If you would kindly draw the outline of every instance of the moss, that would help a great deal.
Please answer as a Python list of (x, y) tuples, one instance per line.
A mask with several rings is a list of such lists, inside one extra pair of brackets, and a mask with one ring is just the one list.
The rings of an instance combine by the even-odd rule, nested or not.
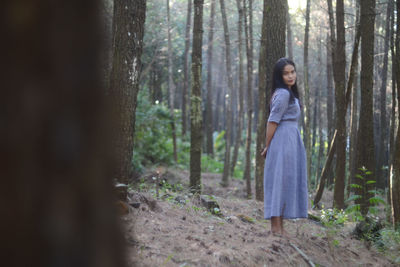
[(200, 125), (202, 121), (202, 115), (201, 104), (202, 100), (200, 96), (193, 96), (193, 95), (190, 97), (191, 101), (191, 112), (190, 116), (193, 124), (198, 125)]

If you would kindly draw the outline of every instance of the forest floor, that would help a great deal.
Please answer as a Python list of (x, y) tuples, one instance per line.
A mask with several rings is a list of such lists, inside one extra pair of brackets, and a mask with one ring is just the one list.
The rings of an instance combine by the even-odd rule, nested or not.
[[(287, 238), (275, 236), (270, 233), (270, 221), (263, 219), (263, 203), (245, 198), (245, 183), (240, 180), (231, 180), (229, 187), (223, 188), (219, 185), (221, 174), (202, 173), (203, 194), (211, 196), (218, 202), (220, 209), (219, 216), (212, 214), (187, 193), (189, 173), (181, 170), (160, 168), (144, 175), (140, 192), (129, 191), (130, 202), (141, 203), (139, 208), (129, 207), (129, 213), (122, 217), (131, 265), (144, 266), (301, 266), (397, 266), (387, 257), (368, 242), (356, 239), (351, 235), (356, 223), (347, 223), (339, 228), (325, 227), (320, 223), (307, 219), (285, 220), (284, 225), (289, 234)], [(155, 186), (152, 182), (157, 175), (168, 182), (159, 191), (159, 199), (156, 200)], [(322, 200), (328, 207), (332, 197), (332, 192), (326, 191)], [(171, 184), (183, 184), (183, 188)]]

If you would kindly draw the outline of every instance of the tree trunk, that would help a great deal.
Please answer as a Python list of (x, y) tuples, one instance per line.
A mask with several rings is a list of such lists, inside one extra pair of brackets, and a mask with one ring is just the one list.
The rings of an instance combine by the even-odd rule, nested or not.
[(269, 112), (265, 109), (269, 101), (272, 87), (273, 73), (273, 68), (276, 61), (280, 58), (285, 56), (286, 23), (287, 5), (287, 1), (275, 0), (264, 0), (264, 4), (262, 30), (259, 65), (259, 111), (257, 133), (256, 166), (256, 200), (261, 201), (263, 200), (263, 174), (265, 158), (261, 156), (260, 153), (265, 146), (265, 142), (266, 124)]
[(203, 19), (203, 6), (204, 0), (194, 0), (193, 36), (192, 57), (192, 74), (193, 80), (192, 84), (191, 105), (191, 138), (190, 161), (190, 187), (192, 193), (201, 194), (201, 159), (202, 137), (202, 112), (201, 103), (202, 101), (201, 94), (202, 55), (202, 43), (203, 25), (202, 27)]
[(386, 20), (385, 36), (384, 45), (384, 53), (383, 66), (381, 74), (382, 84), (380, 90), (380, 135), (378, 156), (377, 177), (377, 187), (383, 189), (387, 186), (387, 182), (388, 172), (383, 167), (388, 165), (388, 128), (386, 110), (386, 96), (387, 84), (388, 62), (389, 47), (390, 35), (390, 23), (393, 6), (390, 0), (387, 5)]
[[(317, 116), (318, 118), (318, 130), (319, 144), (318, 151), (317, 162), (315, 170), (315, 188), (318, 183), (317, 178), (318, 177), (321, 170), (320, 168), (320, 164), (323, 153), (324, 148), (323, 137), (322, 125), (323, 125), (321, 102), (322, 102), (322, 93), (320, 93), (321, 88), (316, 88), (315, 96), (315, 100), (314, 121), (314, 130), (317, 126), (316, 125)], [(322, 44), (321, 39), (318, 43), (318, 65), (322, 67)], [(319, 71), (318, 75), (319, 79), (319, 85), (323, 84), (322, 81), (322, 68), (320, 68)], [(321, 36), (321, 29), (320, 27), (319, 35)], [(313, 137), (317, 135), (314, 132)]]
[[(112, 121), (108, 113), (100, 62), (102, 39), (98, 1), (34, 1), (22, 7), (28, 16), (21, 20), (21, 13), (17, 10), (15, 1), (2, 1), (3, 10), (13, 10), (17, 12), (7, 17), (3, 16), (4, 23), (1, 28), (1, 36), (8, 41), (0, 44), (2, 51), (7, 51), (2, 57), (1, 79), (4, 93), (1, 99), (2, 121), (6, 127), (2, 127), (0, 142), (2, 157), (0, 172), (1, 178), (1, 204), (2, 218), (0, 224), (2, 231), (2, 266), (88, 266), (109, 267), (126, 266), (122, 237), (111, 190), (115, 162), (108, 156), (113, 154), (110, 133)], [(130, 55), (136, 59), (141, 50), (145, 8), (145, 1), (131, 2), (125, 17), (137, 18), (138, 24), (131, 30), (138, 33), (137, 44), (131, 46)]]
[(219, 133), (223, 128), (222, 129), (221, 115), (221, 110), (223, 109), (224, 105), (224, 94), (223, 80), (224, 74), (223, 70), (225, 69), (224, 62), (224, 54), (222, 50), (219, 56), (219, 57), (217, 77), (218, 77), (216, 84), (216, 91), (215, 89), (217, 96), (216, 95), (215, 115), (214, 114), (215, 122), (215, 128)]
[[(344, 207), (345, 170), (346, 160), (346, 111), (347, 107), (345, 105), (345, 69), (346, 65), (345, 44), (344, 12), (344, 4), (343, 0), (338, 0), (336, 3), (336, 18), (337, 40), (332, 45), (334, 52), (332, 53), (334, 73), (336, 109), (336, 132), (337, 130), (336, 139), (336, 173), (334, 189), (334, 195), (333, 206), (339, 209), (343, 209)], [(331, 37), (333, 30), (331, 27)]]
[[(395, 49), (394, 35), (395, 31), (394, 32), (395, 19), (395, 15), (394, 11), (395, 9), (394, 7), (392, 8), (391, 21), (391, 29), (390, 40), (392, 64), (392, 102), (391, 115), (390, 138), (390, 142), (389, 149), (390, 147), (389, 163), (389, 167), (391, 167), (394, 156), (395, 139), (396, 119), (396, 77), (395, 72), (396, 74), (396, 68), (395, 57), (396, 57), (394, 49)], [(388, 187), (389, 191), (387, 195), (387, 202), (391, 204), (390, 191), (391, 186), (390, 181), (390, 176), (388, 182)], [(388, 0), (390, 1), (392, 5), (394, 0)]]
[(318, 154), (316, 171), (315, 180), (315, 189), (318, 182), (318, 177), (322, 170), (321, 167), (321, 159), (323, 158), (324, 148), (324, 142), (323, 129), (323, 125), (322, 108), (321, 99), (318, 99), (318, 113), (319, 117), (318, 126), (319, 146), (319, 150)]
[(115, 178), (122, 183), (128, 183), (132, 175), (132, 165), (133, 141), (135, 121), (135, 113), (137, 102), (137, 96), (139, 89), (139, 76), (141, 65), (142, 42), (144, 33), (145, 1), (127, 3), (121, 0), (115, 0), (114, 5), (113, 28), (113, 62), (111, 76), (109, 93), (117, 108), (114, 115), (116, 119), (118, 136), (116, 137), (115, 146), (119, 164), (115, 174)]
[(189, 82), (189, 61), (190, 39), (191, 20), (192, 6), (192, 1), (194, 0), (188, 0), (187, 15), (185, 35), (185, 40), (184, 63), (183, 70), (184, 74), (184, 78), (182, 92), (182, 137), (185, 138), (187, 130), (187, 120), (188, 122), (187, 113), (188, 94)]
[(243, 0), (244, 14), (244, 21), (246, 46), (247, 58), (247, 121), (248, 121), (246, 137), (246, 151), (245, 168), (243, 178), (246, 182), (246, 186), (247, 198), (250, 199), (252, 198), (251, 185), (251, 146), (252, 132), (253, 98), (252, 90), (253, 90), (253, 44), (252, 17), (252, 0), (249, 0), (249, 6), (248, 10), (249, 16), (249, 25), (247, 22), (247, 15), (246, 0)]
[(220, 0), (220, 6), (222, 18), (222, 21), (224, 29), (225, 44), (226, 66), (226, 70), (228, 78), (228, 89), (229, 91), (225, 98), (226, 101), (228, 102), (226, 108), (226, 120), (225, 143), (225, 152), (224, 167), (221, 185), (225, 187), (229, 185), (230, 167), (230, 149), (231, 145), (232, 123), (232, 109), (233, 87), (233, 82), (231, 65), (230, 40), (229, 31), (226, 14), (224, 0)]
[(359, 121), (357, 156), (357, 162), (356, 166), (357, 170), (357, 174), (363, 176), (363, 179), (356, 179), (357, 182), (362, 188), (356, 190), (356, 193), (362, 197), (355, 202), (360, 205), (362, 214), (367, 214), (369, 206), (369, 199), (371, 195), (368, 191), (372, 186), (367, 184), (367, 180), (372, 180), (375, 174), (370, 175), (366, 175), (359, 169), (363, 167), (372, 173), (375, 169), (373, 121), (373, 84), (374, 42), (375, 0), (364, 0), (360, 1), (361, 17), (360, 21), (361, 41), (361, 103)]
[(328, 97), (327, 107), (328, 115), (328, 137), (329, 143), (328, 150), (329, 151), (331, 150), (329, 146), (331, 145), (334, 131), (334, 127), (335, 119), (333, 105), (334, 101), (333, 94), (334, 89), (333, 88), (332, 68), (333, 64), (333, 55), (335, 52), (335, 48), (332, 44), (336, 43), (335, 25), (334, 22), (332, 5), (332, 1), (330, 0), (328, 2), (329, 24), (330, 32), (327, 36), (326, 44), (327, 42), (326, 51), (326, 73), (327, 77)]
[[(392, 210), (393, 227), (400, 228), (400, 130), (398, 130), (396, 139), (393, 157), (393, 164), (391, 168), (390, 185), (390, 190)], [(395, 47), (396, 51), (394, 60), (395, 62), (395, 73), (397, 88), (397, 93), (398, 101), (400, 100), (399, 96), (400, 96), (400, 43), (400, 2), (396, 1), (397, 20), (396, 27), (396, 36)]]
[[(349, 149), (350, 147), (349, 156), (349, 172), (348, 170), (349, 175), (347, 181), (347, 188), (346, 197), (349, 198), (352, 190), (351, 184), (354, 184), (356, 157), (357, 142), (358, 120), (357, 122), (358, 114), (358, 97), (359, 83), (358, 74), (359, 70), (358, 63), (358, 49), (357, 51), (356, 60), (354, 66), (355, 69), (353, 81), (354, 87), (351, 98), (351, 103), (350, 126), (350, 131), (349, 135), (350, 139)], [(357, 29), (355, 37), (355, 41), (360, 38), (359, 24), (360, 22), (360, 9), (358, 0), (356, 0), (356, 14), (355, 25)], [(353, 59), (355, 56), (353, 53)]]
[(289, 8), (287, 8), (287, 16), (286, 14), (287, 22), (286, 20), (287, 26), (287, 48), (288, 56), (292, 61), (293, 59), (293, 40), (291, 26), (291, 22), (290, 17)]
[[(314, 199), (314, 206), (317, 206), (322, 196), (327, 177), (336, 151), (336, 130), (331, 141), (330, 147), (326, 161), (322, 171), (320, 180), (316, 195)], [(345, 101), (344, 105), (346, 110), (349, 102), (350, 102), (350, 97), (353, 84), (354, 77), (357, 64), (358, 56), (358, 50), (359, 46), (360, 36), (359, 23), (356, 28), (356, 37), (354, 41), (351, 66), (349, 72), (349, 77), (345, 97)]]
[(207, 54), (207, 94), (206, 113), (206, 117), (207, 123), (205, 123), (206, 131), (206, 148), (207, 154), (213, 156), (214, 153), (213, 148), (213, 118), (212, 113), (213, 115), (212, 92), (212, 77), (213, 45), (214, 40), (213, 39), (214, 32), (215, 8), (215, 0), (211, 0), (211, 9), (210, 18), (208, 39)]
[(175, 127), (174, 110), (174, 105), (175, 91), (176, 87), (173, 80), (173, 58), (172, 51), (171, 32), (170, 13), (169, 4), (169, 0), (167, 0), (167, 21), (168, 43), (168, 80), (169, 102), (171, 122), (170, 121), (172, 133), (174, 162), (177, 162), (177, 154), (176, 133)]
[(310, 95), (310, 91), (308, 77), (308, 53), (309, 39), (310, 17), (310, 4), (311, 4), (310, 0), (307, 0), (306, 17), (306, 21), (304, 39), (304, 58), (303, 67), (304, 75), (303, 73), (304, 85), (304, 103), (303, 107), (304, 113), (304, 142), (306, 150), (307, 160), (307, 164), (308, 184), (310, 188), (311, 168), (311, 152), (312, 148), (311, 141), (311, 116)]
[(354, 79), (355, 84), (352, 94), (351, 108), (350, 123), (350, 134), (349, 132), (350, 139), (350, 143), (349, 148), (350, 146), (349, 157), (349, 176), (347, 180), (347, 198), (351, 197), (350, 196), (351, 191), (351, 184), (353, 184), (356, 170), (355, 166), (356, 162), (357, 137), (358, 125), (358, 120), (357, 122), (358, 114), (358, 92), (359, 88), (358, 79), (358, 65), (355, 72)]
[(243, 31), (243, 10), (242, 6), (240, 2), (242, 0), (236, 0), (239, 15), (238, 26), (238, 35), (239, 67), (239, 86), (238, 91), (239, 93), (238, 106), (237, 130), (235, 143), (233, 156), (232, 160), (231, 171), (232, 175), (233, 175), (238, 156), (238, 151), (241, 144), (244, 112), (243, 107), (244, 106), (243, 102), (244, 80), (243, 57), (243, 37), (242, 39)]

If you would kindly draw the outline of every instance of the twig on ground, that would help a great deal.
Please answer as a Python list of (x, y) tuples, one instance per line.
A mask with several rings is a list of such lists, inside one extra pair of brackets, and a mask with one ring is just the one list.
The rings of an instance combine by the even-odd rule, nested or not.
[(292, 243), (290, 242), (289, 244), (300, 254), (311, 267), (315, 267), (314, 263), (310, 260), (308, 256), (296, 246)]

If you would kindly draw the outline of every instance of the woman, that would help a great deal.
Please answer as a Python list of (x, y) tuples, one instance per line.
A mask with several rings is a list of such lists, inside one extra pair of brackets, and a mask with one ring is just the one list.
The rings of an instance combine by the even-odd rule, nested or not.
[(271, 230), (273, 234), (288, 236), (283, 227), (283, 219), (306, 218), (308, 204), (306, 158), (306, 154), (297, 125), (300, 114), (299, 95), (296, 80), (296, 71), (294, 62), (286, 58), (281, 58), (276, 63), (274, 68), (272, 94), (270, 108), (270, 114), (267, 125), (266, 134), (266, 146), (260, 154), (265, 157), (264, 180), (264, 215), (265, 219), (271, 219)]

